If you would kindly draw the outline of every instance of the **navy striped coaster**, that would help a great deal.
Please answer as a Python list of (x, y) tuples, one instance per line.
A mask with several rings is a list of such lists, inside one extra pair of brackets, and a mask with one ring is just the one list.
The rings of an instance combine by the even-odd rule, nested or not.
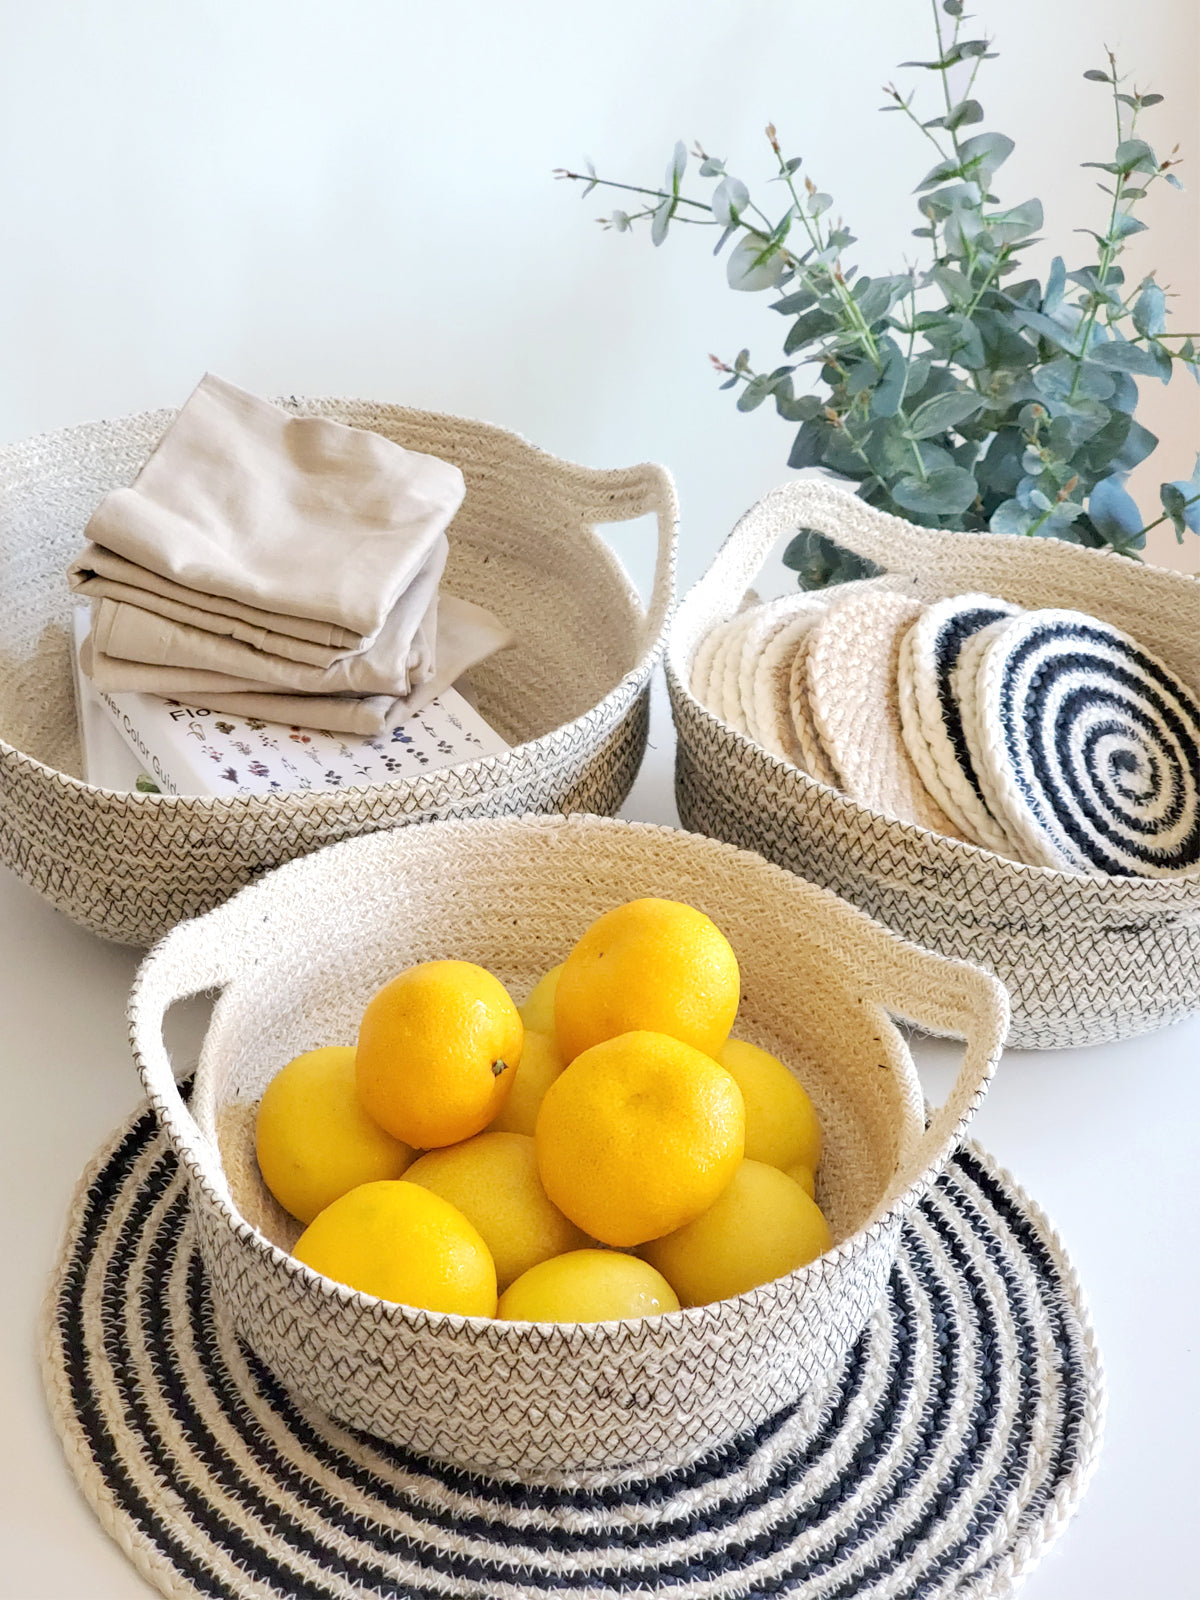
[(276, 1594), (319, 1600), (660, 1596), (676, 1600), (788, 1594), (814, 1600), (884, 1597), (1006, 1596), (1064, 1526), (1086, 1487), (1099, 1447), (1104, 1402), (1100, 1366), (1074, 1274), (1046, 1220), (981, 1151), (968, 1146), (906, 1224), (886, 1297), (832, 1385), (682, 1470), (596, 1489), (536, 1488), (469, 1475), (340, 1427), (287, 1392), (214, 1313), (178, 1167), (147, 1111), (133, 1120), (93, 1166), (80, 1187), (48, 1306), (45, 1375), (49, 1403), (71, 1467), (99, 1518), (145, 1578), (165, 1595), (243, 1600)]
[(963, 728), (973, 765), (989, 805), (1028, 862), (1050, 867), (1124, 875), (1165, 876), (1200, 864), (1200, 702), (1167, 666), (1118, 629), (1084, 613), (1066, 609), (1032, 610), (995, 626), (969, 681), (959, 684)]

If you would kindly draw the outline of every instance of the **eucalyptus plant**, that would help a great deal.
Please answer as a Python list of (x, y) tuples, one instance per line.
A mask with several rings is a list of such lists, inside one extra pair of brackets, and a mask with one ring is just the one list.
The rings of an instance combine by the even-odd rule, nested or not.
[[(1178, 362), (1200, 377), (1195, 334), (1168, 333), (1168, 296), (1153, 273), (1128, 286), (1119, 260), (1129, 239), (1146, 228), (1137, 207), (1159, 181), (1178, 188), (1177, 150), (1161, 161), (1142, 135), (1141, 118), (1164, 96), (1127, 89), (1110, 51), (1107, 66), (1083, 74), (1111, 95), (1115, 133), (1112, 159), (1084, 164), (1100, 171), (1106, 214), (1097, 229), (1081, 229), (1093, 246), (1073, 271), (1056, 255), (1046, 280), (1018, 275), (1023, 251), (1039, 241), (1044, 209), (1037, 198), (1005, 206), (992, 191), (997, 173), (1015, 146), (1005, 134), (982, 130), (985, 113), (974, 93), (979, 68), (997, 55), (984, 37), (970, 37), (960, 0), (932, 0), (935, 58), (902, 63), (932, 75), (939, 98), (931, 117), (917, 114), (914, 95), (888, 84), (884, 109), (911, 122), (937, 158), (915, 188), (926, 264), (871, 278), (844, 260), (856, 238), (834, 212), (834, 202), (783, 148), (773, 125), (765, 129), (783, 196), (775, 207), (754, 200), (746, 183), (697, 145), (691, 153), (712, 187), (706, 199), (683, 191), (690, 151), (677, 143), (662, 186), (651, 188), (601, 179), (590, 162), (583, 173), (560, 170), (561, 178), (638, 195), (636, 209), (615, 210), (600, 222), (623, 233), (645, 223), (658, 246), (677, 223), (715, 228), (733, 290), (778, 292), (772, 308), (787, 320), (782, 365), (758, 371), (745, 349), (730, 361), (711, 358), (744, 412), (771, 400), (780, 418), (799, 425), (787, 464), (795, 468), (819, 466), (853, 482), (868, 503), (925, 525), (1064, 539), (1135, 556), (1151, 528), (1170, 519), (1178, 538), (1200, 530), (1200, 455), (1191, 478), (1161, 484), (1161, 514), (1146, 523), (1124, 483), (1129, 472), (1155, 449), (1158, 439), (1135, 418), (1139, 378), (1169, 381)], [(784, 557), (810, 587), (862, 569), (857, 560), (802, 531)], [(797, 381), (804, 366), (816, 367), (817, 393)]]

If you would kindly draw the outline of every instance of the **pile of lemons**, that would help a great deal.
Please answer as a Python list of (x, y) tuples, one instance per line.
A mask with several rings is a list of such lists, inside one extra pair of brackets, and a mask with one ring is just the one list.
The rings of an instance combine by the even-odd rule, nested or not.
[(813, 1198), (822, 1137), (811, 1101), (789, 1068), (761, 1048), (729, 1037), (740, 1002), (740, 975), (734, 951), (711, 919), (689, 905), (641, 898), (604, 913), (518, 1009), (500, 981), (475, 963), (436, 959), (407, 968), (376, 993), (363, 1013), (356, 1046), (315, 1049), (288, 1063), (269, 1084), (257, 1112), (256, 1144), (261, 1176), (279, 1203), (305, 1227), (293, 1254), (323, 1275), (366, 1293), (415, 1307), (514, 1320), (584, 1322), (654, 1315), (730, 1297), (806, 1264), (832, 1245), (828, 1227)]

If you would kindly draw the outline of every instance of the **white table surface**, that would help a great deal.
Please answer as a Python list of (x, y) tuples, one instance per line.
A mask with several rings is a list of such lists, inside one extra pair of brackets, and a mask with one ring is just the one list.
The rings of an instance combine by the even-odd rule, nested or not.
[[(1106, 1442), (1096, 1476), (1076, 1519), (1021, 1591), (1028, 1600), (1183, 1600), (1200, 1595), (1195, 1529), (1200, 1498), (1200, 1291), (1198, 1285), (1200, 1196), (1200, 1017), (1138, 1040), (1072, 1052), (1007, 1054), (976, 1123), (977, 1135), (1052, 1217), (1086, 1286), (1108, 1375), (1109, 1407)], [(0, 1044), (4, 1286), (0, 1331), (0, 1596), (14, 1600), (141, 1600), (150, 1592), (101, 1529), (72, 1482), (45, 1410), (38, 1371), (38, 1313), (76, 1176), (97, 1147), (140, 1098), (126, 1043), (124, 1005), (139, 953), (99, 941), (71, 923), (0, 868)], [(673, 823), (671, 726), (661, 686), (656, 694), (651, 751), (624, 814)], [(924, 1042), (917, 1050), (927, 1094), (940, 1099), (953, 1075), (953, 1047)], [(197, 1049), (205, 1013), (198, 1004), (180, 1021), (174, 1038), (181, 1055)]]

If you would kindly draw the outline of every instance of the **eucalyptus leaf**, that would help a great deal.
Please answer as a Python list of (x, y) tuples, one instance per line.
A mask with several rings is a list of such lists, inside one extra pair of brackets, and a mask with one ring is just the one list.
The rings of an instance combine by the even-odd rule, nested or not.
[(1159, 361), (1152, 350), (1145, 346), (1118, 338), (1095, 346), (1090, 353), (1092, 361), (1102, 367), (1141, 375), (1154, 376), (1159, 374)]
[(1115, 155), (1115, 165), (1120, 173), (1129, 173), (1136, 170), (1150, 172), (1156, 171), (1158, 164), (1151, 147), (1144, 140), (1130, 139), (1122, 142), (1118, 145)]
[(1121, 242), (1135, 234), (1145, 231), (1148, 225), (1128, 211), (1119, 211), (1114, 217), (1108, 238)]
[(1188, 497), (1177, 483), (1171, 482), (1160, 485), (1160, 499), (1165, 512), (1172, 522), (1180, 543), (1188, 525)]
[(893, 341), (883, 341), (883, 365), (880, 378), (871, 396), (871, 412), (874, 417), (894, 417), (899, 410), (905, 390), (907, 373), (904, 357)]
[(1065, 265), (1062, 258), (1056, 256), (1052, 261), (1041, 309), (1048, 315), (1053, 315), (1063, 300), (1067, 280)]
[(980, 103), (973, 99), (965, 99), (953, 105), (944, 118), (940, 120), (947, 130), (952, 132), (963, 126), (977, 124), (983, 120), (983, 109)]
[(750, 195), (747, 186), (738, 178), (726, 175), (714, 191), (710, 203), (712, 214), (716, 221), (726, 228), (737, 225), (742, 214), (750, 203)]
[(961, 467), (953, 466), (933, 471), (924, 479), (915, 475), (902, 476), (892, 487), (892, 496), (896, 503), (908, 510), (921, 514), (941, 516), (955, 516), (965, 512), (976, 498), (977, 488), (973, 475)]
[(824, 337), (840, 326), (837, 314), (815, 307), (797, 318), (785, 337), (784, 353), (790, 356), (814, 341)]
[(1007, 499), (993, 513), (990, 520), (990, 531), (997, 534), (1018, 536), (1027, 534), (1035, 519), (1034, 514), (1021, 505), (1016, 499)]
[(908, 430), (913, 438), (929, 438), (941, 433), (974, 415), (983, 408), (984, 400), (978, 393), (963, 389), (935, 396), (918, 406), (908, 419)]
[(726, 270), (729, 286), (736, 290), (753, 292), (776, 287), (783, 276), (785, 263), (776, 246), (761, 234), (747, 233), (739, 241), (728, 257)]
[(1135, 502), (1124, 486), (1120, 475), (1112, 475), (1101, 479), (1093, 488), (1087, 502), (1087, 512), (1092, 523), (1103, 536), (1118, 535), (1116, 542), (1121, 542), (1141, 531), (1143, 520)]

